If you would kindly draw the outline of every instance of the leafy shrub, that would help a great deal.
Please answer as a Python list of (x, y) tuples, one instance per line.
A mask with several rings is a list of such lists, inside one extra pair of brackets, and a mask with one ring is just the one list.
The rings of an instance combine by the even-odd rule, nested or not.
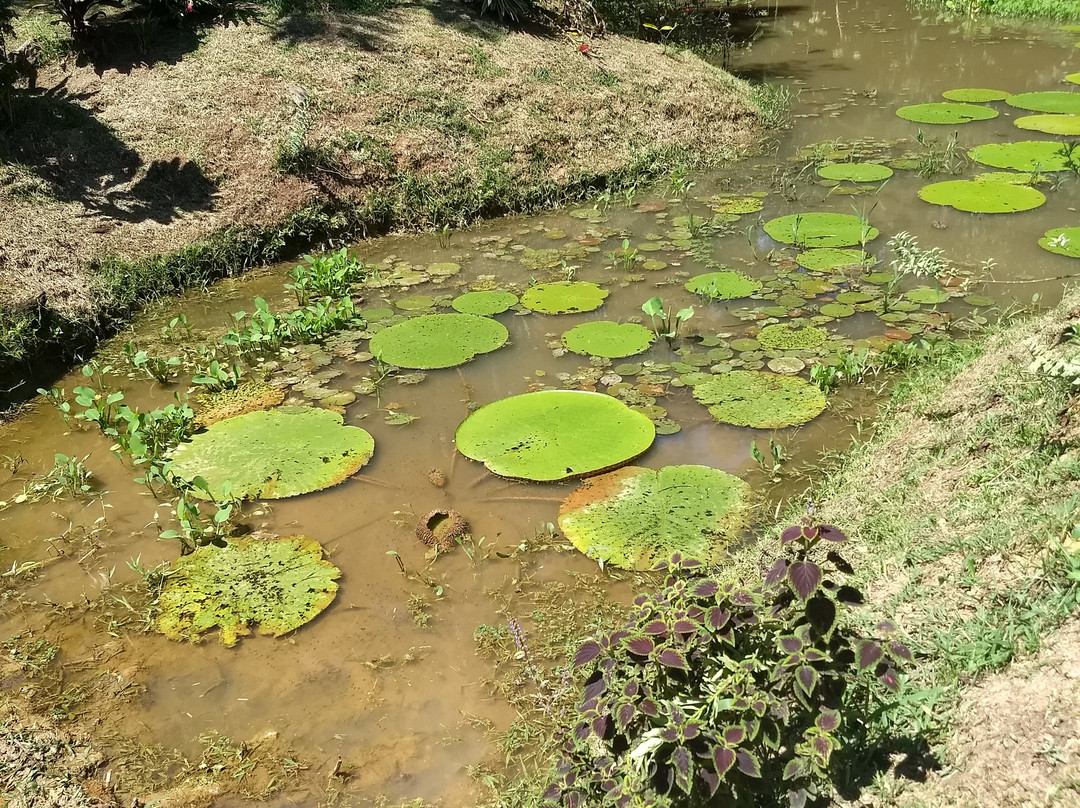
[(338, 298), (346, 296), (350, 293), (353, 285), (366, 277), (370, 270), (362, 261), (349, 256), (347, 248), (342, 248), (340, 251), (319, 256), (304, 255), (304, 260), (309, 261), (307, 265), (297, 265), (291, 274), (292, 282), (285, 285), (286, 289), (294, 292), (299, 306), (306, 306), (313, 296), (319, 298)]
[(909, 649), (890, 639), (894, 626), (881, 622), (873, 637), (851, 629), (841, 617), (843, 608), (863, 602), (858, 590), (840, 581), (853, 570), (835, 548), (848, 540), (836, 527), (803, 525), (785, 529), (780, 540), (784, 552), (755, 587), (725, 583), (706, 574), (699, 562), (673, 557), (663, 591), (635, 599), (637, 610), (625, 627), (580, 647), (574, 664), (589, 671), (574, 727), (566, 731), (554, 781), (543, 795), (542, 806), (622, 806), (783, 805), (798, 808), (829, 792), (832, 755), (844, 744), (862, 736), (880, 685), (894, 691), (898, 688), (897, 659), (911, 659)]
[(533, 0), (476, 0), (476, 4), (479, 6), (481, 14), (493, 13), (501, 20), (508, 20), (514, 23), (519, 23), (531, 17), (535, 12), (537, 7)]

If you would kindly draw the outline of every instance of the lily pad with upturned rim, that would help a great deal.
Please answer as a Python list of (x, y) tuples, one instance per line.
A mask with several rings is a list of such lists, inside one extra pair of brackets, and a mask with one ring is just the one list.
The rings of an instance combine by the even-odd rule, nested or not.
[(519, 302), (517, 296), (507, 291), (474, 291), (464, 293), (453, 300), (451, 305), (458, 313), (484, 316), (489, 316), (503, 313)]
[(695, 276), (685, 283), (685, 288), (689, 291), (711, 300), (730, 300), (747, 297), (761, 289), (762, 283), (741, 273), (732, 271), (718, 271)]
[(879, 235), (879, 231), (865, 223), (860, 217), (849, 214), (813, 212), (801, 214), (792, 214), (775, 218), (765, 223), (762, 228), (774, 240), (783, 243), (807, 248), (816, 247), (849, 247), (874, 240)]
[(428, 370), (453, 367), (469, 361), (479, 355), (491, 352), (505, 344), (509, 336), (507, 328), (494, 319), (470, 314), (443, 313), (414, 317), (386, 328), (373, 335), (369, 343), (369, 351), (382, 361), (401, 368)]
[(718, 469), (694, 465), (666, 466), (658, 471), (639, 467), (627, 467), (589, 479), (565, 499), (559, 510), (558, 523), (564, 534), (583, 553), (608, 565), (628, 569), (649, 570), (675, 553), (707, 563), (719, 563), (727, 547), (737, 539), (750, 518), (751, 487), (739, 478)]
[(563, 314), (593, 311), (601, 306), (609, 293), (595, 284), (587, 282), (560, 281), (532, 286), (522, 295), (521, 303), (532, 311), (547, 314)]
[(1034, 209), (1045, 203), (1046, 199), (1044, 194), (1032, 187), (998, 182), (980, 182), (968, 180), (952, 180), (924, 186), (919, 192), (919, 197), (928, 203), (952, 207), (963, 212), (996, 214), (1018, 212)]
[(1058, 136), (1080, 136), (1080, 114), (1037, 114), (1028, 116), (1019, 117), (1014, 120), (1014, 125), (1020, 129), (1030, 131), (1035, 131)]
[(484, 463), (491, 472), (507, 477), (539, 481), (555, 481), (594, 474), (624, 465), (645, 452), (655, 440), (656, 428), (648, 417), (631, 409), (621, 401), (606, 394), (582, 391), (540, 391), (505, 398), (482, 407), (460, 423), (455, 435), (456, 448), (465, 456)]
[(258, 499), (278, 499), (320, 490), (340, 483), (365, 465), (374, 453), (374, 441), (371, 435), (360, 427), (344, 426), (342, 416), (329, 410), (305, 407), (284, 407), (273, 410), (254, 412), (221, 421), (176, 447), (171, 454), (169, 469), (178, 476), (190, 481), (200, 476), (206, 480), (214, 498), (225, 497), (226, 482), (233, 497)]
[(942, 96), (950, 101), (976, 104), (1006, 100), (1011, 94), (1007, 92), (998, 90), (978, 88), (958, 88), (943, 92)]
[(1011, 95), (1005, 102), (1012, 107), (1035, 112), (1048, 113), (1076, 114), (1080, 113), (1080, 93), (1065, 91), (1041, 91)]
[(826, 405), (825, 395), (818, 387), (798, 377), (758, 371), (731, 371), (694, 386), (693, 391), (694, 398), (708, 407), (710, 413), (716, 420), (726, 423), (763, 429), (775, 429), (805, 423), (820, 415)]
[(1062, 227), (1049, 230), (1038, 241), (1039, 246), (1052, 253), (1074, 258), (1080, 258), (1080, 227)]
[(569, 350), (578, 354), (611, 358), (620, 358), (632, 356), (643, 352), (651, 346), (656, 337), (655, 333), (650, 329), (638, 324), (601, 321), (595, 321), (581, 324), (564, 333), (561, 342)]
[(828, 163), (821, 166), (817, 169), (818, 175), (824, 179), (838, 181), (846, 181), (863, 183), (876, 182), (890, 178), (893, 174), (893, 170), (887, 166), (873, 163)]
[(901, 118), (916, 123), (936, 125), (957, 125), (971, 122), (988, 120), (998, 117), (998, 111), (993, 109), (973, 104), (949, 102), (932, 102), (923, 104), (905, 106), (896, 110), (896, 115)]
[(795, 260), (800, 266), (813, 271), (827, 271), (837, 269), (853, 267), (867, 267), (872, 265), (877, 261), (873, 256), (859, 249), (843, 248), (819, 248), (802, 251), (798, 254)]
[(222, 644), (230, 647), (236, 644), (238, 637), (251, 634), (250, 625), (258, 625), (258, 633), (277, 637), (292, 631), (313, 619), (332, 602), (338, 589), (339, 570), (323, 558), (323, 546), (306, 536), (293, 536), (271, 540), (246, 537), (230, 539), (224, 547), (206, 545), (177, 560), (170, 568), (158, 600), (159, 613), (155, 621), (156, 628), (171, 639), (198, 642), (204, 633), (217, 626)]
[(1026, 172), (1041, 171), (1060, 171), (1069, 169), (1068, 163), (1060, 153), (1063, 143), (1051, 141), (1018, 141), (1020, 142), (984, 144), (970, 149), (968, 155), (975, 162), (995, 168)]

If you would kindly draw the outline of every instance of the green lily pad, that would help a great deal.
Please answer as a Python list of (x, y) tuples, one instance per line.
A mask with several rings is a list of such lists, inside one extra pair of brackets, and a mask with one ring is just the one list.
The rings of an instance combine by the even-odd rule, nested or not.
[(517, 296), (507, 291), (475, 291), (464, 293), (453, 300), (450, 306), (460, 313), (465, 314), (488, 316), (503, 313), (518, 302)]
[(428, 265), (426, 270), (430, 275), (438, 277), (446, 277), (455, 275), (460, 272), (461, 268), (460, 264), (453, 262), (439, 262)]
[(494, 319), (468, 314), (446, 314), (426, 315), (409, 319), (379, 331), (370, 340), (369, 351), (382, 361), (398, 367), (413, 369), (432, 369), (453, 367), (465, 363), (478, 355), (491, 352), (504, 345), (509, 336), (507, 328)]
[(367, 463), (374, 451), (374, 439), (360, 427), (344, 426), (342, 416), (329, 410), (304, 407), (285, 407), (273, 410), (248, 413), (213, 424), (173, 450), (170, 466), (172, 472), (189, 482), (199, 476), (206, 480), (214, 497), (223, 499), (227, 491), (237, 498), (278, 499), (320, 490), (340, 483)]
[(826, 408), (825, 394), (816, 386), (798, 377), (758, 371), (732, 371), (713, 378), (692, 388), (694, 397), (708, 408), (711, 415), (720, 422), (763, 429), (775, 429), (808, 422), (819, 415)]
[(1049, 113), (1076, 114), (1080, 113), (1080, 93), (1065, 91), (1041, 91), (1012, 95), (1006, 100), (1007, 104), (1013, 107), (1034, 112)]
[(236, 644), (238, 637), (251, 634), (250, 625), (258, 625), (258, 633), (277, 637), (292, 631), (313, 619), (332, 602), (338, 589), (339, 570), (323, 558), (323, 547), (305, 535), (269, 540), (246, 537), (230, 539), (224, 547), (208, 545), (178, 559), (170, 568), (159, 597), (160, 612), (155, 622), (156, 628), (171, 639), (198, 642), (202, 634), (218, 626), (221, 643), (230, 647)]
[(876, 298), (867, 292), (857, 291), (847, 291), (837, 294), (835, 298), (836, 302), (844, 304), (855, 305), (871, 302)]
[(762, 329), (756, 338), (762, 347), (773, 350), (790, 350), (815, 348), (823, 344), (828, 337), (828, 333), (822, 329), (809, 325), (799, 327), (791, 323), (786, 322), (769, 325)]
[(908, 300), (915, 303), (926, 305), (934, 305), (946, 302), (949, 298), (948, 294), (941, 290), (928, 287), (919, 287), (905, 293), (904, 297)]
[(1048, 230), (1038, 242), (1039, 246), (1050, 252), (1069, 257), (1080, 258), (1080, 227), (1062, 227)]
[(459, 452), (469, 458), (483, 462), (490, 471), (501, 476), (540, 481), (554, 481), (594, 474), (621, 466), (645, 452), (655, 440), (655, 426), (645, 415), (632, 410), (619, 400), (601, 393), (559, 390), (528, 393), (499, 400), (478, 409), (462, 422), (456, 431), (455, 440)]
[(531, 310), (546, 314), (563, 314), (593, 311), (603, 305), (604, 299), (608, 296), (608, 292), (595, 284), (587, 282), (559, 281), (532, 286), (522, 296), (521, 303)]
[(952, 180), (924, 186), (919, 192), (919, 197), (932, 204), (948, 206), (961, 211), (980, 213), (1008, 213), (1034, 209), (1045, 203), (1046, 196), (1036, 189), (1026, 186), (995, 182), (979, 182), (967, 180)]
[(565, 499), (559, 510), (558, 523), (564, 535), (583, 553), (608, 565), (628, 569), (649, 570), (675, 553), (707, 563), (720, 563), (726, 548), (739, 538), (750, 517), (751, 487), (739, 478), (718, 469), (695, 465), (664, 466), (660, 471), (638, 467), (627, 467), (589, 479)]
[(756, 339), (750, 338), (736, 338), (730, 342), (730, 347), (735, 351), (741, 352), (756, 351), (762, 347)]
[(425, 295), (416, 295), (395, 300), (395, 306), (400, 309), (406, 311), (413, 311), (433, 308), (435, 301), (433, 297)]
[(849, 214), (823, 213), (805, 213), (788, 215), (772, 219), (763, 225), (765, 232), (777, 242), (803, 247), (848, 247), (871, 241), (879, 235), (879, 231), (857, 216)]
[(943, 97), (950, 101), (970, 103), (982, 103), (1006, 100), (1010, 95), (1010, 93), (998, 90), (977, 88), (961, 88), (946, 91), (942, 93)]
[(1019, 185), (1033, 185), (1033, 175), (1028, 173), (1004, 172), (985, 172), (975, 175), (972, 179), (977, 182), (998, 182)]
[(859, 249), (839, 248), (819, 248), (802, 251), (796, 257), (796, 262), (801, 266), (812, 271), (826, 271), (843, 268), (872, 266), (876, 260), (873, 256)]
[(1063, 136), (1080, 136), (1080, 115), (1072, 114), (1068, 115), (1058, 114), (1037, 114), (1033, 115), (1020, 117), (1014, 120), (1014, 125), (1023, 130), (1036, 131), (1048, 134)]
[[(987, 296), (981, 295), (970, 295), (963, 298), (964, 302), (974, 307), (983, 308), (993, 307), (997, 305), (997, 301)], [(1080, 257), (1079, 253), (1076, 257)]]
[(851, 316), (855, 313), (854, 307), (849, 304), (836, 302), (825, 304), (819, 307), (819, 311), (822, 315), (833, 318), (839, 318)]
[(752, 196), (726, 195), (716, 195), (704, 200), (716, 213), (740, 215), (758, 212), (764, 208), (764, 202), (761, 198)]
[(804, 361), (796, 357), (783, 356), (771, 359), (767, 364), (768, 369), (774, 372), (784, 374), (793, 374), (798, 373), (805, 369), (806, 365)]
[(818, 175), (824, 179), (838, 181), (847, 181), (864, 183), (881, 181), (887, 179), (893, 175), (893, 170), (887, 166), (873, 163), (829, 163), (821, 166), (817, 169)]
[(1065, 76), (1065, 80), (1070, 83), (1080, 85), (1080, 73), (1073, 73)]
[(729, 300), (747, 297), (760, 289), (762, 285), (760, 281), (733, 271), (720, 271), (695, 276), (685, 283), (685, 288), (689, 291), (711, 300)]
[(981, 106), (964, 103), (942, 102), (933, 102), (922, 104), (906, 106), (896, 109), (896, 115), (908, 121), (925, 124), (956, 125), (976, 121), (995, 119), (999, 114), (996, 110)]
[(968, 155), (975, 162), (995, 168), (1026, 172), (1038, 171), (1060, 171), (1068, 169), (1068, 163), (1060, 152), (1064, 144), (1050, 141), (1022, 141), (1011, 143), (986, 144), (970, 149)]
[(621, 358), (635, 355), (643, 352), (651, 346), (655, 339), (654, 331), (639, 324), (596, 321), (578, 325), (563, 334), (562, 343), (569, 350), (578, 354), (612, 358)]

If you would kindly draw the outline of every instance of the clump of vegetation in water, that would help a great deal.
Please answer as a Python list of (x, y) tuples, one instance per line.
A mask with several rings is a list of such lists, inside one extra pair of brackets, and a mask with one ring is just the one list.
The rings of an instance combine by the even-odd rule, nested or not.
[(882, 692), (898, 690), (898, 661), (912, 659), (907, 647), (893, 639), (894, 625), (881, 621), (872, 632), (854, 629), (844, 611), (863, 602), (862, 593), (841, 581), (854, 570), (836, 549), (848, 540), (835, 526), (806, 524), (786, 528), (781, 537), (782, 555), (756, 584), (724, 582), (708, 575), (700, 563), (673, 556), (663, 590), (636, 598), (637, 611), (623, 628), (583, 644), (576, 654), (575, 665), (589, 673), (572, 723), (563, 729), (563, 750), (556, 765), (556, 778), (540, 801), (542, 806), (626, 805), (683, 806), (709, 804), (782, 804), (799, 807), (830, 793), (838, 751), (865, 747), (875, 714), (888, 706)]
[(676, 311), (670, 307), (665, 309), (663, 299), (658, 296), (649, 299), (642, 306), (642, 311), (650, 316), (654, 332), (658, 338), (662, 337), (666, 339), (670, 345), (679, 335), (681, 325), (692, 317), (694, 313), (693, 307), (687, 307)]

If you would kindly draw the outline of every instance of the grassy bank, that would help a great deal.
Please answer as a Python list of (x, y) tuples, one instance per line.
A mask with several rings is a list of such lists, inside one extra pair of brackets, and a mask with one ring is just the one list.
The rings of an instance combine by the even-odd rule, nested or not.
[(1075, 0), (916, 0), (916, 5), (955, 12), (1000, 17), (1056, 20), (1057, 21), (1070, 21), (1080, 19), (1080, 3)]

